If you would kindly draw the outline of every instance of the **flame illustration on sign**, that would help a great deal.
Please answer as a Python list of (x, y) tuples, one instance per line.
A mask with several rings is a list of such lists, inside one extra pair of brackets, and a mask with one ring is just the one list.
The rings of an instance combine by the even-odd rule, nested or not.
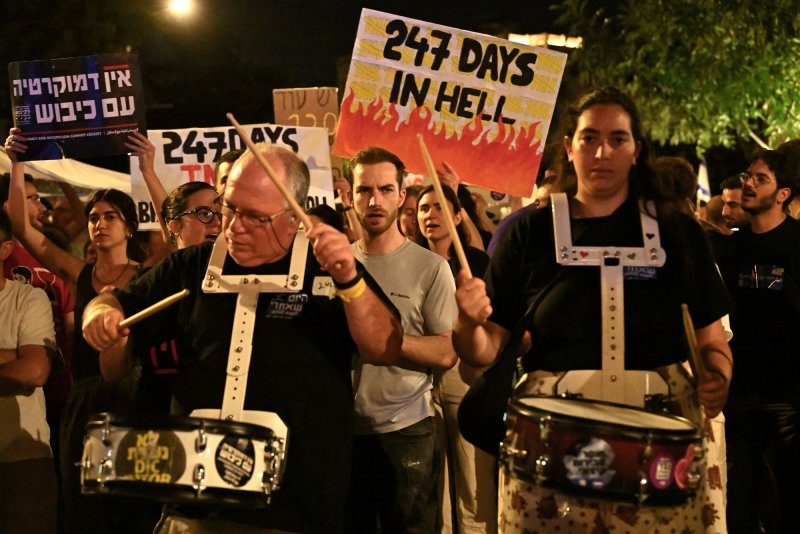
[[(404, 162), (408, 171), (426, 175), (425, 166), (416, 137), (416, 133), (423, 133), (426, 145), (437, 166), (446, 160), (457, 169), (485, 169), (480, 175), (460, 175), (461, 180), (489, 189), (526, 197), (531, 195), (533, 182), (541, 160), (540, 146), (542, 141), (535, 138), (540, 122), (531, 123), (527, 128), (504, 124), (501, 119), (497, 126), (482, 121), (479, 113), (457, 133), (447, 131), (443, 123), (433, 120), (434, 114), (425, 106), (412, 108), (405, 121), (393, 103), (386, 104), (380, 96), (368, 104), (355, 101), (354, 93), (351, 88), (342, 102), (338, 127), (332, 152), (339, 157), (351, 157), (361, 149), (371, 146), (380, 146), (398, 155)], [(517, 179), (521, 174), (531, 176), (529, 184), (523, 184)]]

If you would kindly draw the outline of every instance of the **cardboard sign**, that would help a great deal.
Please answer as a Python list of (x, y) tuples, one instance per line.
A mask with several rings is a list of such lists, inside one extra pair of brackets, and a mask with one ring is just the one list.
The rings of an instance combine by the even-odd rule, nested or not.
[(130, 132), (146, 130), (144, 100), (142, 96), (142, 85), (137, 55), (128, 53), (121, 53), (38, 61), (18, 62), (9, 64), (14, 125), (22, 129), (28, 144), (28, 151), (19, 158), (25, 160), (43, 160), (111, 155), (127, 153), (124, 143)]
[(327, 129), (331, 135), (335, 132), (338, 119), (338, 89), (334, 87), (316, 87), (312, 88), (273, 89), (273, 99), (275, 118), (275, 123), (296, 126), (323, 127)]
[[(156, 148), (154, 164), (155, 171), (168, 193), (183, 183), (194, 181), (205, 181), (214, 186), (214, 162), (227, 151), (247, 148), (235, 129), (231, 127), (193, 128), (174, 130), (151, 130), (147, 135)], [(328, 134), (323, 128), (291, 127), (267, 124), (243, 125), (252, 141), (277, 144), (292, 150), (309, 166), (311, 181), (305, 209), (312, 208), (319, 204), (326, 204), (332, 207), (334, 202), (329, 151)], [(158, 230), (155, 208), (151, 201), (139, 167), (138, 158), (134, 156), (130, 157), (132, 196), (136, 204), (141, 230)]]
[(549, 49), (527, 46), (493, 37), (371, 10), (363, 9), (333, 148), (336, 156), (349, 157), (367, 146), (381, 146), (398, 155), (410, 172), (427, 174), (416, 136), (421, 132), (436, 165), (446, 161), (453, 165), (462, 180), (491, 190), (530, 197), (541, 158), (566, 61), (566, 55)]

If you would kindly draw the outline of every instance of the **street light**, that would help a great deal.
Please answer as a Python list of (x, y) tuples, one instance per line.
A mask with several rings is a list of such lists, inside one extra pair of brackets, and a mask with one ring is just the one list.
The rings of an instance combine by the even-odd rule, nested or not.
[(194, 4), (192, 0), (170, 0), (168, 7), (169, 11), (178, 16), (186, 16), (190, 14), (193, 10)]

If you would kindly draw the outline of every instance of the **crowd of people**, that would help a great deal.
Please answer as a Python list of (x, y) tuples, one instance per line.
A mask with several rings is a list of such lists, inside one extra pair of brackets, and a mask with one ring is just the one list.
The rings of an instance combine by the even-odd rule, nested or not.
[[(13, 169), (0, 180), (0, 317), (0, 479), (15, 488), (0, 499), (0, 530), (11, 532), (345, 532), (422, 533), (445, 532), (799, 532), (792, 510), (800, 503), (797, 426), (800, 386), (795, 358), (800, 314), (800, 227), (791, 203), (800, 183), (800, 163), (796, 141), (756, 154), (741, 175), (725, 180), (700, 216), (693, 202), (698, 180), (690, 164), (681, 158), (652, 158), (636, 105), (624, 92), (610, 86), (587, 93), (565, 112), (557, 141), (545, 151), (532, 203), (499, 220), (490, 216), (485, 198), (465, 186), (452, 165), (437, 161), (444, 199), (430, 186), (404, 186), (405, 166), (389, 147), (366, 147), (349, 160), (347, 177), (331, 178), (340, 202), (312, 210), (308, 228), (258, 161), (265, 158), (298, 205), (305, 206), (310, 179), (307, 165), (288, 149), (266, 144), (226, 154), (217, 162), (214, 184), (191, 182), (166, 192), (154, 169), (154, 144), (137, 132), (127, 139), (159, 216), (160, 232), (139, 232), (133, 199), (114, 189), (96, 190), (84, 204), (68, 186), (48, 210), (18, 156), (26, 152), (25, 131), (12, 129), (4, 144)], [(695, 494), (679, 505), (651, 506), (587, 496), (562, 487), (534, 484), (508, 467), (494, 446), (507, 438), (501, 413), (490, 425), (459, 412), (465, 398), (493, 380), (507, 380), (508, 401), (551, 395), (568, 383), (570, 394), (688, 421), (701, 437), (706, 462)], [(285, 471), (268, 505), (252, 507), (173, 503), (163, 506), (143, 499), (82, 493), (81, 466), (87, 424), (97, 412), (110, 412), (122, 426), (127, 417), (209, 417), (258, 425), (274, 415), (289, 428)], [(185, 288), (190, 296), (142, 321), (123, 328), (121, 321)], [(682, 307), (687, 304), (700, 365), (692, 365)], [(663, 383), (668, 395), (657, 409), (648, 404), (654, 383)], [(444, 217), (451, 216), (465, 253), (461, 259)], [(158, 484), (143, 485), (139, 498), (159, 491)], [(514, 386), (499, 368), (521, 372)]]

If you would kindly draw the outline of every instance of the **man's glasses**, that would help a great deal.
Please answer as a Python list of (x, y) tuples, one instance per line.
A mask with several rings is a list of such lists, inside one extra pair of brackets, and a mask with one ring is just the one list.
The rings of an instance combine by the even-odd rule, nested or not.
[(201, 223), (206, 224), (211, 223), (216, 216), (220, 222), (222, 218), (222, 214), (218, 211), (215, 211), (209, 208), (205, 207), (199, 207), (192, 210), (188, 210), (176, 216), (175, 219), (179, 218), (186, 215), (194, 215)]
[(291, 208), (287, 207), (271, 215), (262, 215), (247, 211), (243, 211), (233, 207), (223, 202), (221, 209), (223, 216), (231, 219), (235, 216), (239, 218), (243, 225), (250, 230), (263, 226), (268, 223), (272, 223), (277, 218), (281, 215), (291, 210)]
[(35, 202), (41, 202), (41, 196), (37, 193), (34, 194), (25, 196), (27, 200), (32, 200)]
[(743, 185), (747, 183), (750, 179), (753, 179), (754, 184), (758, 186), (762, 186), (771, 183), (773, 180), (769, 177), (763, 174), (753, 174), (749, 172), (741, 172), (738, 177), (740, 181)]

